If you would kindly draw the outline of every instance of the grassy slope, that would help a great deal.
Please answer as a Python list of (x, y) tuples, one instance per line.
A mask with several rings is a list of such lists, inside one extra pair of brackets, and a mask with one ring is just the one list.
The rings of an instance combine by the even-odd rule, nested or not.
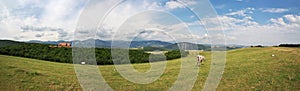
[[(253, 48), (249, 49), (240, 49), (231, 51), (227, 53), (227, 61), (224, 76), (223, 74), (223, 79), (218, 89), (221, 90), (273, 90), (271, 91), (278, 90), (300, 90), (300, 49), (298, 48)], [(270, 56), (275, 53), (274, 57)]]
[(38, 90), (70, 90), (81, 89), (76, 78), (75, 72), (73, 70), (73, 66), (70, 64), (57, 63), (32, 59), (16, 57), (0, 55), (0, 87), (1, 89), (5, 89), (7, 91), (12, 91), (17, 90), (21, 91), (33, 89)]
[[(222, 79), (218, 88), (218, 90), (300, 90), (300, 48), (248, 48), (246, 49), (241, 49), (229, 51), (227, 54), (227, 61), (225, 71)], [(81, 90), (75, 75), (72, 64), (55, 63), (31, 59), (7, 56), (0, 55), (0, 89), (5, 90)], [(116, 90), (141, 90), (145, 89), (150, 90), (166, 90), (171, 87), (177, 78), (180, 68), (180, 59), (168, 61), (166, 70), (162, 76), (156, 81), (147, 85), (141, 85), (130, 82), (120, 76), (117, 72), (113, 70), (113, 66), (109, 65), (105, 66), (99, 66), (102, 73), (105, 79), (110, 85), (110, 86)], [(201, 68), (193, 90), (197, 91), (202, 88), (208, 74), (210, 65), (210, 53), (204, 53), (208, 60)], [(149, 64), (145, 63), (143, 64), (134, 64), (134, 67), (139, 71), (145, 72), (150, 68)], [(275, 53), (275, 57), (270, 56)], [(192, 60), (188, 57), (184, 59)]]

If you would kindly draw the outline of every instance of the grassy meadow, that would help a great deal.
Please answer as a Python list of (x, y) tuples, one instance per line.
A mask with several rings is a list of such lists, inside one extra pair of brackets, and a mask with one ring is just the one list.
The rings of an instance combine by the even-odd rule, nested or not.
[[(300, 90), (300, 48), (266, 47), (268, 48), (247, 48), (227, 51), (227, 60), (223, 76), (217, 90), (225, 91), (232, 90), (268, 90), (272, 91), (277, 90)], [(25, 58), (1, 55), (0, 56), (0, 89), (8, 91), (21, 90), (63, 90), (65, 91), (82, 90), (78, 81), (72, 64), (58, 63)], [(167, 66), (162, 76), (154, 82), (146, 85), (133, 83), (125, 79), (115, 70), (113, 65), (103, 65), (99, 66), (100, 71), (108, 84), (116, 91), (148, 90), (152, 91), (167, 90), (171, 87), (176, 80), (179, 73), (181, 63), (181, 59), (176, 59), (174, 60), (167, 61)], [(197, 79), (192, 90), (197, 91), (201, 90), (204, 86), (205, 81), (210, 69), (211, 55), (210, 51), (201, 53), (208, 59), (200, 68)], [(151, 66), (147, 63), (143, 63), (141, 64), (133, 64), (135, 69), (141, 72), (146, 72)], [(194, 57), (185, 57), (184, 60), (195, 60)], [(192, 52), (189, 56), (196, 56)], [(159, 61), (154, 63), (160, 63)]]

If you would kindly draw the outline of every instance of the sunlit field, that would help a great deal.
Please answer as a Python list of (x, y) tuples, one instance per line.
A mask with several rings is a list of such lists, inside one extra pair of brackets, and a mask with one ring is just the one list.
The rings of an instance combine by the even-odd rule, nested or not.
[[(227, 51), (227, 60), (225, 70), (222, 78), (217, 90), (227, 91), (230, 90), (272, 90), (270, 91), (279, 90), (300, 90), (300, 48), (266, 47), (268, 48), (247, 48)], [(0, 56), (0, 89), (9, 91), (18, 90), (82, 90), (75, 74), (73, 64), (57, 63), (33, 59), (1, 55)], [(136, 84), (125, 79), (115, 70), (113, 65), (103, 65), (99, 66), (100, 71), (108, 84), (116, 91), (148, 90), (152, 91), (165, 90), (169, 89), (177, 79), (181, 65), (181, 59), (176, 59), (167, 61), (167, 66), (162, 76), (154, 82), (149, 84)], [(194, 91), (198, 91), (202, 89), (209, 72), (211, 59), (211, 53), (207, 51), (200, 53), (205, 56), (207, 60), (200, 68), (197, 80), (193, 88)], [(147, 63), (142, 63), (140, 64), (133, 64), (135, 69), (141, 72), (146, 72), (151, 66)], [(184, 60), (196, 60), (195, 53), (191, 53), (188, 57), (181, 58)], [(162, 62), (156, 62), (153, 64), (158, 64)]]

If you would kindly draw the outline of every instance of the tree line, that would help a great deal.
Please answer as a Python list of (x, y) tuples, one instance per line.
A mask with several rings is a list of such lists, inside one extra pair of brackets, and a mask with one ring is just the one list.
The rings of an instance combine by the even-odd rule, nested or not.
[(279, 47), (300, 47), (300, 44), (280, 44)]
[[(146, 63), (150, 61), (162, 61), (165, 59), (169, 60), (187, 56), (189, 52), (177, 50), (170, 50), (164, 54), (153, 54), (147, 53), (143, 50), (131, 50), (119, 49), (99, 48), (95, 48), (95, 55), (96, 61), (98, 65), (113, 64), (114, 64), (113, 60), (116, 60), (115, 63), (120, 64), (124, 64), (129, 63), (123, 60), (126, 59), (124, 55), (126, 54), (127, 59), (129, 59), (130, 63)], [(17, 56), (22, 57), (38, 59), (50, 61), (55, 62), (69, 63), (73, 63), (72, 58), (73, 60), (72, 53), (72, 48), (63, 48), (65, 47), (59, 48), (52, 48), (48, 47), (51, 45), (47, 44), (29, 43), (24, 43), (22, 44), (12, 45), (8, 46), (0, 47), (0, 54), (7, 55)], [(115, 58), (111, 56), (112, 54), (111, 50), (116, 50), (121, 51), (120, 53), (116, 53), (114, 54)], [(124, 52), (128, 51), (127, 52), (127, 53)]]

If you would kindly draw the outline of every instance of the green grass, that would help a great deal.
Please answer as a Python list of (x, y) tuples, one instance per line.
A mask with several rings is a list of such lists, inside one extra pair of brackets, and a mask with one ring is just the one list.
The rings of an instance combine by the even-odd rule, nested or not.
[[(300, 90), (300, 48), (290, 48), (271, 47), (267, 48), (249, 48), (233, 50), (227, 52), (227, 60), (225, 70), (222, 78), (217, 90), (258, 90)], [(32, 59), (8, 56), (0, 55), (0, 89), (8, 91), (19, 90), (82, 90), (77, 80), (72, 64), (56, 63)], [(112, 65), (98, 66), (101, 72), (106, 81), (113, 89), (118, 91), (122, 90), (148, 90), (152, 91), (163, 90), (168, 90), (176, 80), (179, 73), (181, 63), (181, 59), (175, 59), (177, 60), (167, 61), (167, 67), (163, 74), (159, 79), (152, 83), (144, 85), (133, 83), (123, 78), (118, 72), (114, 71), (114, 66)], [(208, 61), (203, 64), (199, 71), (198, 77), (193, 89), (195, 91), (200, 91), (203, 87), (210, 68), (211, 56), (210, 52), (201, 53), (206, 56)], [(142, 64), (133, 64), (134, 68), (141, 72), (146, 72), (151, 67), (147, 62)], [(193, 60), (195, 54), (191, 54), (190, 57), (182, 58), (185, 60)], [(155, 64), (162, 63), (160, 62), (155, 62)], [(270, 56), (275, 53), (274, 57)]]
[[(219, 86), (218, 90), (268, 90), (272, 91), (276, 90), (285, 91), (290, 90), (294, 91), (296, 90), (300, 90), (300, 49), (296, 48), (288, 48), (271, 47), (267, 48), (256, 48), (240, 49), (227, 52), (227, 61), (224, 75), (222, 80)], [(274, 57), (270, 56), (274, 53)]]
[(21, 90), (21, 91), (28, 90), (81, 90), (80, 86), (77, 81), (76, 78), (75, 72), (73, 70), (73, 66), (70, 64), (57, 63), (32, 59), (16, 57), (0, 55), (0, 89), (8, 91)]

